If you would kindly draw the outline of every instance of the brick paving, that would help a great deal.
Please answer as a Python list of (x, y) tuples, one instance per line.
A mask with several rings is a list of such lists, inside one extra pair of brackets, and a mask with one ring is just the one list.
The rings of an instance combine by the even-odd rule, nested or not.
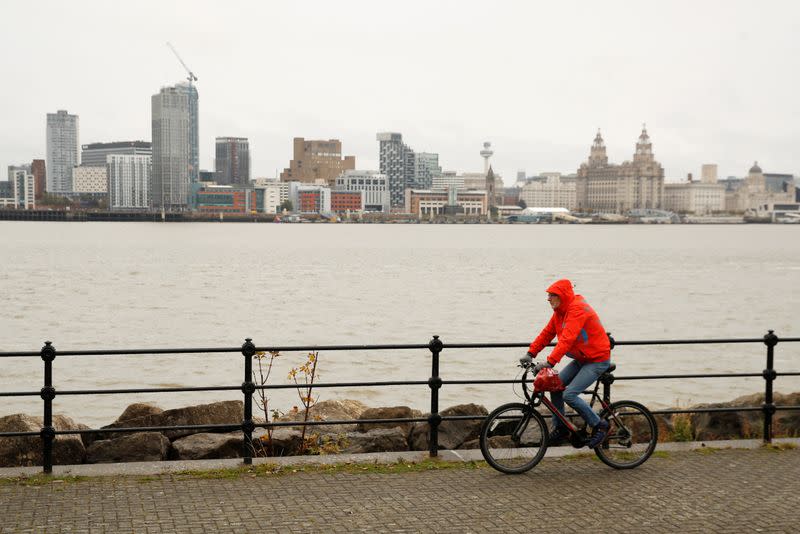
[(417, 532), (694, 532), (730, 533), (749, 532), (797, 532), (800, 528), (800, 450), (711, 450), (670, 452), (630, 471), (615, 471), (589, 456), (574, 458), (546, 458), (526, 475), (506, 476), (487, 467), (447, 469), (398, 473), (310, 471), (287, 474), (214, 479), (179, 475), (97, 477), (75, 482), (49, 482), (39, 487), (12, 483), (0, 484), (0, 529), (1, 533), (210, 532), (377, 532), (394, 533)]

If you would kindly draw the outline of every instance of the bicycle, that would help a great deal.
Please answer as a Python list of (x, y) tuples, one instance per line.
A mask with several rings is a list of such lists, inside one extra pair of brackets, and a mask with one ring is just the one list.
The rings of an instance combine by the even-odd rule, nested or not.
[[(544, 456), (548, 446), (548, 428), (544, 418), (537, 408), (544, 405), (569, 431), (569, 443), (576, 448), (582, 448), (590, 439), (584, 423), (580, 428), (568, 420), (578, 414), (563, 416), (546, 396), (544, 391), (531, 390), (527, 379), (531, 370), (529, 366), (521, 366), (524, 370), (521, 382), (526, 401), (504, 404), (490, 413), (482, 425), (479, 438), (481, 452), (488, 464), (499, 471), (509, 474), (521, 474), (533, 468)], [(590, 405), (593, 409), (596, 401), (603, 407), (599, 417), (609, 423), (607, 438), (593, 450), (601, 461), (615, 469), (632, 469), (644, 463), (654, 452), (658, 438), (658, 428), (654, 417), (646, 407), (636, 401), (624, 400), (611, 403), (598, 394), (600, 383), (613, 381), (613, 372), (616, 367), (614, 363), (596, 380)]]

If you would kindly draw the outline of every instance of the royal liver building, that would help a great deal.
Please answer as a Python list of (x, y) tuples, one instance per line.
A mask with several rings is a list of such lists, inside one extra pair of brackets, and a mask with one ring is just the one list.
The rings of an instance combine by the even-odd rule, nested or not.
[(582, 164), (578, 170), (576, 182), (576, 210), (583, 212), (607, 212), (624, 214), (633, 209), (663, 209), (664, 169), (654, 158), (652, 146), (645, 127), (637, 142), (633, 161), (624, 161), (621, 165), (609, 164), (603, 139), (599, 131), (594, 140), (588, 161)]

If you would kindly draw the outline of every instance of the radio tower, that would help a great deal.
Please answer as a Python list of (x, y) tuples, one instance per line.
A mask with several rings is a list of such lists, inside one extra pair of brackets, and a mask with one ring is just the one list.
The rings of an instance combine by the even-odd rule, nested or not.
[(483, 143), (483, 150), (480, 151), (480, 155), (484, 158), (484, 174), (488, 174), (489, 168), (489, 158), (495, 153), (491, 149), (491, 143), (487, 141)]

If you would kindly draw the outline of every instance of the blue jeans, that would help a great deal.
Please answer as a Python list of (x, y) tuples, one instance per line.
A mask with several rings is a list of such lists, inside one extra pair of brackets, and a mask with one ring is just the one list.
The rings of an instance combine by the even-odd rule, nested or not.
[[(589, 428), (593, 428), (600, 422), (600, 418), (580, 395), (587, 388), (596, 381), (610, 366), (610, 360), (598, 362), (582, 363), (574, 359), (558, 373), (566, 388), (563, 392), (550, 392), (551, 400), (560, 413), (564, 414), (564, 401), (579, 414), (586, 422)], [(554, 424), (553, 429), (557, 429), (563, 425), (557, 417), (553, 417)]]

